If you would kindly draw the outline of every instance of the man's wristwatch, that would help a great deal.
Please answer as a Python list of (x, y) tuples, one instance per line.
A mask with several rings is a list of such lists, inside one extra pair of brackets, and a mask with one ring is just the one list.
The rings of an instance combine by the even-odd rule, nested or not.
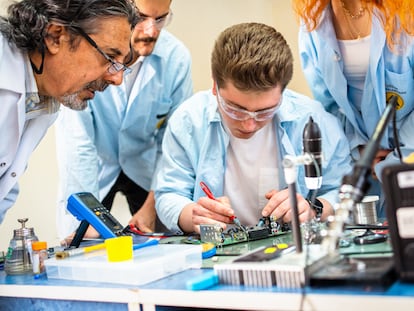
[(314, 216), (318, 219), (320, 219), (322, 215), (323, 209), (323, 205), (321, 201), (317, 199), (316, 198), (313, 204), (310, 199), (306, 199), (312, 209), (314, 209), (315, 213), (317, 214)]

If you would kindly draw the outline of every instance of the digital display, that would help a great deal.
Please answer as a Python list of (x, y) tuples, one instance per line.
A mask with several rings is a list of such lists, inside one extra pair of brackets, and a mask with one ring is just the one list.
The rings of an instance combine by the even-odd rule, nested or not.
[(89, 193), (85, 193), (78, 195), (85, 204), (87, 206), (90, 208), (92, 208), (96, 207), (101, 206), (101, 204), (94, 196)]

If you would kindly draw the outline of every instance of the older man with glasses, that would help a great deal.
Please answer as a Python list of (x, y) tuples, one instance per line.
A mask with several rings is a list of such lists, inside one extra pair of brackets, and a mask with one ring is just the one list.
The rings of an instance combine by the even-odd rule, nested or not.
[[(297, 186), (298, 190), (297, 202), (300, 221), (307, 221), (309, 217), (318, 216), (323, 220), (334, 212), (333, 206), (341, 179), (351, 169), (348, 145), (344, 134), (335, 118), (324, 110), (321, 104), (286, 88), (293, 75), (293, 59), (291, 51), (283, 36), (272, 27), (257, 23), (243, 23), (228, 28), (217, 38), (212, 54), (212, 64), (213, 90), (198, 92), (180, 106), (169, 121), (163, 140), (163, 152), (155, 186), (156, 209), (161, 220), (170, 230), (184, 232), (200, 232), (200, 224), (219, 224), (224, 230), (237, 217), (241, 224), (248, 226), (256, 225), (262, 217), (271, 216), (289, 223), (292, 219), (289, 195), (283, 172), (282, 161), (286, 155), (295, 156), (303, 155), (302, 132), (310, 117), (319, 124), (322, 138), (323, 164), (323, 181), (317, 193), (318, 205), (316, 210), (306, 199), (309, 193), (304, 180), (304, 166), (298, 168)], [(207, 197), (200, 184), (205, 188), (204, 183), (211, 187)]]
[[(110, 210), (117, 192), (123, 194), (127, 200), (132, 217), (130, 222), (144, 232), (165, 229), (156, 219), (154, 198), (152, 188), (153, 177), (161, 151), (161, 143), (167, 121), (176, 108), (186, 99), (192, 95), (191, 58), (189, 51), (178, 39), (164, 29), (172, 21), (171, 0), (136, 0), (138, 20), (131, 37), (131, 57), (125, 61), (129, 68), (124, 73), (125, 78), (122, 85), (115, 87), (111, 86), (88, 103), (88, 108), (81, 113), (76, 114), (65, 108), (57, 122), (58, 131), (65, 131), (56, 135), (60, 174), (60, 191), (57, 211), (59, 236), (63, 239), (71, 235), (80, 224), (66, 209), (66, 200), (70, 194), (82, 191), (91, 192)], [(98, 234), (91, 229), (86, 232), (86, 236), (93, 237)], [(98, 48), (89, 40), (87, 42)]]
[(130, 43), (131, 31), (137, 21), (136, 7), (128, 0), (111, 1), (107, 0), (92, 0), (88, 1), (72, 0), (22, 0), (8, 6), (7, 16), (0, 18), (0, 128), (1, 135), (0, 154), (0, 224), (4, 219), (6, 212), (15, 202), (19, 191), (18, 180), (27, 167), (30, 156), (56, 118), (61, 104), (71, 109), (80, 110), (86, 108), (86, 101), (93, 98), (98, 91), (102, 91), (109, 85), (120, 85), (123, 78), (126, 60), (130, 52)]

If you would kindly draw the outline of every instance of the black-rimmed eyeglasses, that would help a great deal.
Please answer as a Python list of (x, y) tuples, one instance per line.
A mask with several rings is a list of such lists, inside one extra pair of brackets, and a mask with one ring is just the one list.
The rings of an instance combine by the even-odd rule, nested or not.
[[(131, 72), (131, 69), (124, 64), (116, 61), (106, 54), (103, 50), (99, 48), (97, 44), (82, 28), (78, 27), (74, 27), (82, 37), (84, 37), (87, 42), (93, 47), (111, 64), (108, 68), (107, 71), (111, 74), (113, 75), (119, 73), (120, 71), (124, 71), (127, 74)], [(132, 59), (132, 50), (130, 45), (130, 56)], [(130, 60), (126, 62), (126, 63), (130, 62)]]

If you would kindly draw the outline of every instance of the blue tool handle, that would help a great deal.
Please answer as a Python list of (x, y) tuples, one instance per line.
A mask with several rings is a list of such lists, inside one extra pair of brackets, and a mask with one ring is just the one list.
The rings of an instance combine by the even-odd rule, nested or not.
[(202, 275), (189, 280), (186, 283), (186, 289), (191, 290), (204, 290), (216, 285), (219, 284), (219, 278), (215, 271), (211, 271), (203, 274)]
[(135, 250), (150, 246), (157, 245), (159, 244), (159, 241), (155, 239), (150, 239), (152, 240), (149, 240), (143, 243), (138, 244), (134, 244), (133, 246), (133, 250)]

